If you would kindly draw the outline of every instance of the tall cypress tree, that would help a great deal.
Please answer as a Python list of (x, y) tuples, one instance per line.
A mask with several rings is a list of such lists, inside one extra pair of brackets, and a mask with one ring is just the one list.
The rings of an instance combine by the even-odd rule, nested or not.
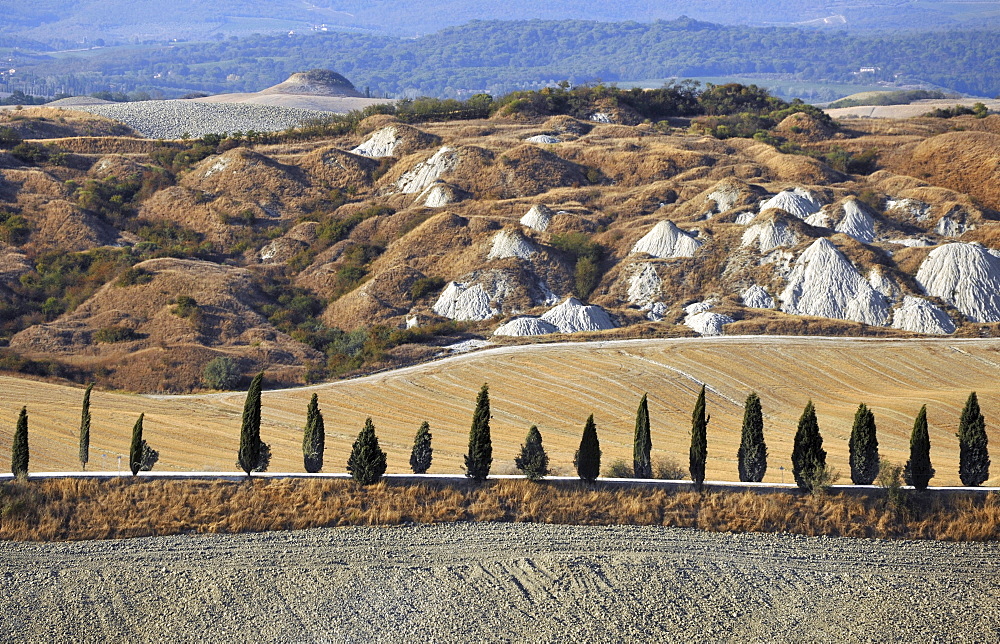
[(325, 429), (323, 417), (318, 405), (318, 395), (314, 393), (307, 407), (307, 417), (303, 435), (303, 454), (305, 470), (310, 473), (319, 472), (323, 466), (325, 443)]
[(261, 406), (261, 392), (264, 373), (260, 372), (253, 379), (248, 390), (244, 405), (237, 465), (249, 476), (254, 471), (266, 471), (270, 461), (270, 446), (260, 440)]
[(347, 464), (347, 470), (355, 480), (362, 485), (370, 485), (376, 483), (384, 474), (387, 466), (386, 455), (380, 447), (371, 418), (369, 417), (353, 445)]
[(637, 410), (634, 437), (633, 460), (633, 473), (635, 478), (652, 478), (652, 468), (650, 456), (651, 450), (651, 441), (647, 394), (643, 394)]
[(80, 429), (79, 436), (79, 458), (82, 470), (86, 470), (89, 459), (90, 431), (91, 420), (90, 407), (90, 400), (93, 383), (90, 383), (86, 388), (83, 399)]
[(426, 473), (431, 465), (433, 452), (432, 445), (432, 436), (430, 432), (428, 421), (423, 421), (418, 430), (415, 436), (410, 458), (410, 462), (411, 470), (416, 474), (422, 474)]
[(19, 479), (26, 479), (28, 474), (29, 458), (28, 433), (28, 419), (26, 407), (22, 407), (17, 422), (13, 441), (11, 463), (11, 470), (13, 475)]
[(707, 425), (710, 419), (706, 414), (705, 386), (702, 385), (692, 416), (691, 442), (689, 456), (690, 473), (696, 489), (700, 490), (704, 482), (707, 457)]
[(811, 399), (807, 404), (798, 423), (798, 428), (794, 438), (792, 458), (793, 474), (796, 483), (801, 490), (812, 491), (817, 473), (826, 467), (826, 453), (822, 446), (823, 442), (820, 432), (814, 406)]
[(142, 467), (143, 461), (143, 447), (145, 442), (143, 439), (143, 427), (144, 413), (141, 413), (133, 427), (130, 449), (129, 463), (132, 475), (135, 477)]
[(871, 485), (878, 475), (880, 458), (879, 457), (875, 418), (871, 410), (862, 402), (856, 413), (849, 443), (849, 453), (852, 482), (856, 485)]
[(521, 447), (520, 453), (515, 459), (515, 465), (529, 480), (536, 481), (541, 479), (548, 475), (548, 457), (542, 444), (542, 439), (537, 426), (532, 425), (527, 434), (525, 442)]
[(492, 461), (492, 448), (490, 432), (490, 405), (488, 389), (488, 384), (484, 383), (478, 395), (474, 414), (469, 436), (469, 447), (465, 459), (466, 476), (476, 480), (485, 480), (489, 473)]
[(906, 485), (911, 485), (918, 490), (926, 490), (930, 479), (934, 477), (935, 471), (930, 460), (930, 446), (926, 408), (924, 404), (916, 417), (910, 440), (910, 457), (904, 467), (903, 474)]
[(961, 415), (957, 436), (959, 440), (960, 452), (960, 478), (964, 486), (979, 486), (989, 478), (990, 459), (988, 452), (988, 439), (985, 427), (985, 419), (980, 409), (976, 392), (971, 392)]
[(588, 482), (593, 482), (600, 474), (601, 451), (593, 415), (591, 414), (586, 421), (579, 448), (576, 452), (574, 458), (574, 465), (581, 479)]
[(762, 481), (766, 472), (768, 455), (763, 433), (763, 419), (761, 403), (758, 395), (754, 392), (750, 393), (745, 402), (744, 416), (741, 434), (741, 442), (738, 452), (738, 465), (740, 480), (744, 482), (758, 482)]

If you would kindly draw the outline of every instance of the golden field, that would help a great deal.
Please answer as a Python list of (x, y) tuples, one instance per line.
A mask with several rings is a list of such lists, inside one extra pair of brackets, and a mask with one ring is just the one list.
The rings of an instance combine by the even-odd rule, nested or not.
[[(648, 391), (654, 458), (668, 456), (686, 465), (691, 411), (701, 382), (708, 386), (708, 480), (737, 480), (736, 460), (744, 398), (753, 389), (762, 397), (769, 456), (768, 482), (790, 482), (790, 456), (797, 419), (809, 398), (816, 406), (829, 464), (841, 472), (841, 483), (849, 482), (848, 440), (857, 404), (864, 401), (875, 411), (882, 455), (899, 464), (906, 460), (912, 420), (922, 404), (927, 403), (936, 485), (958, 485), (958, 448), (955, 433), (960, 412), (970, 391), (977, 390), (994, 447), (999, 444), (995, 424), (1000, 403), (1000, 340), (953, 339), (911, 340), (736, 336), (710, 339), (659, 339), (499, 347), (357, 379), (264, 393), (261, 436), (273, 449), (272, 471), (302, 472), (301, 439), (308, 397), (317, 392), (326, 423), (326, 472), (343, 472), (350, 447), (367, 415), (373, 418), (391, 472), (407, 472), (410, 446), (419, 422), (428, 420), (433, 434), (434, 460), (431, 473), (460, 473), (476, 394), (483, 382), (490, 383), (495, 473), (514, 472), (512, 462), (530, 424), (538, 424), (555, 473), (573, 474), (572, 460), (586, 416), (595, 414), (605, 465), (616, 459), (631, 460), (635, 408), (642, 393)], [(94, 391), (90, 470), (116, 470), (118, 454), (127, 454), (131, 428), (140, 411), (145, 413), (145, 439), (161, 453), (157, 471), (234, 471), (244, 392), (182, 396), (153, 396)], [(10, 446), (18, 410), (27, 404), (30, 420), (31, 472), (79, 470), (76, 453), (82, 388), (3, 376), (0, 410), (0, 446)], [(9, 469), (9, 448), (0, 451), (0, 468)], [(1000, 480), (996, 463), (992, 484)]]

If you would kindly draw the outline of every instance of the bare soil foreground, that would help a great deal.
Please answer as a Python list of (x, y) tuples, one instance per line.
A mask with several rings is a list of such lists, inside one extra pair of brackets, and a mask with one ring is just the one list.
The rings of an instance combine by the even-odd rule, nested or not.
[(882, 541), (774, 535), (709, 533), (688, 529), (628, 526), (608, 527), (497, 523), (463, 523), (433, 526), (328, 528), (295, 532), (234, 535), (196, 535), (56, 544), (2, 543), (0, 608), (5, 635), (32, 642), (73, 641), (579, 641), (602, 642), (655, 641), (997, 641), (1000, 631), (1000, 543), (886, 542)]

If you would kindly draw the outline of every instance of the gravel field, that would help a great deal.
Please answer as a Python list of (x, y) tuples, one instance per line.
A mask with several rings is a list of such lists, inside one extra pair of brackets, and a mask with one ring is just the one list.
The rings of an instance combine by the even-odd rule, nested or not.
[(755, 534), (721, 534), (661, 527), (605, 527), (481, 523), (385, 528), (362, 527), (238, 535), (198, 535), (57, 544), (2, 543), (1, 640), (6, 641), (321, 641), (325, 642), (546, 641), (630, 642), (637, 641), (1000, 641), (1000, 543), (897, 542)]
[(74, 106), (70, 109), (85, 111), (117, 120), (150, 138), (176, 139), (186, 133), (198, 138), (204, 134), (255, 130), (259, 132), (280, 131), (312, 119), (329, 116), (326, 112), (248, 103), (208, 103), (180, 100), (147, 101)]

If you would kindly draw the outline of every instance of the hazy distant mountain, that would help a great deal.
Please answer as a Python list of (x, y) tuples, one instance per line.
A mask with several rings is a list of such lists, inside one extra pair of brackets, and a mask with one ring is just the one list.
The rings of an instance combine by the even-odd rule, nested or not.
[(782, 25), (799, 24), (838, 28), (913, 29), (1000, 24), (1000, 2), (963, 2), (933, 3), (911, 0), (681, 0), (655, 3), (649, 0), (623, 0), (613, 3), (558, 0), (542, 3), (525, 0), (489, 0), (474, 3), (463, 0), (413, 0), (404, 3), (393, 0), (274, 0), (262, 3), (245, 0), (220, 0), (210, 3), (193, 0), (41, 0), (28, 1), (0, 0), (0, 34), (58, 44), (102, 40), (110, 42), (145, 40), (200, 39), (241, 34), (313, 30), (365, 30), (412, 36), (479, 19), (580, 19), (610, 21), (673, 19), (682, 16), (724, 24)]

